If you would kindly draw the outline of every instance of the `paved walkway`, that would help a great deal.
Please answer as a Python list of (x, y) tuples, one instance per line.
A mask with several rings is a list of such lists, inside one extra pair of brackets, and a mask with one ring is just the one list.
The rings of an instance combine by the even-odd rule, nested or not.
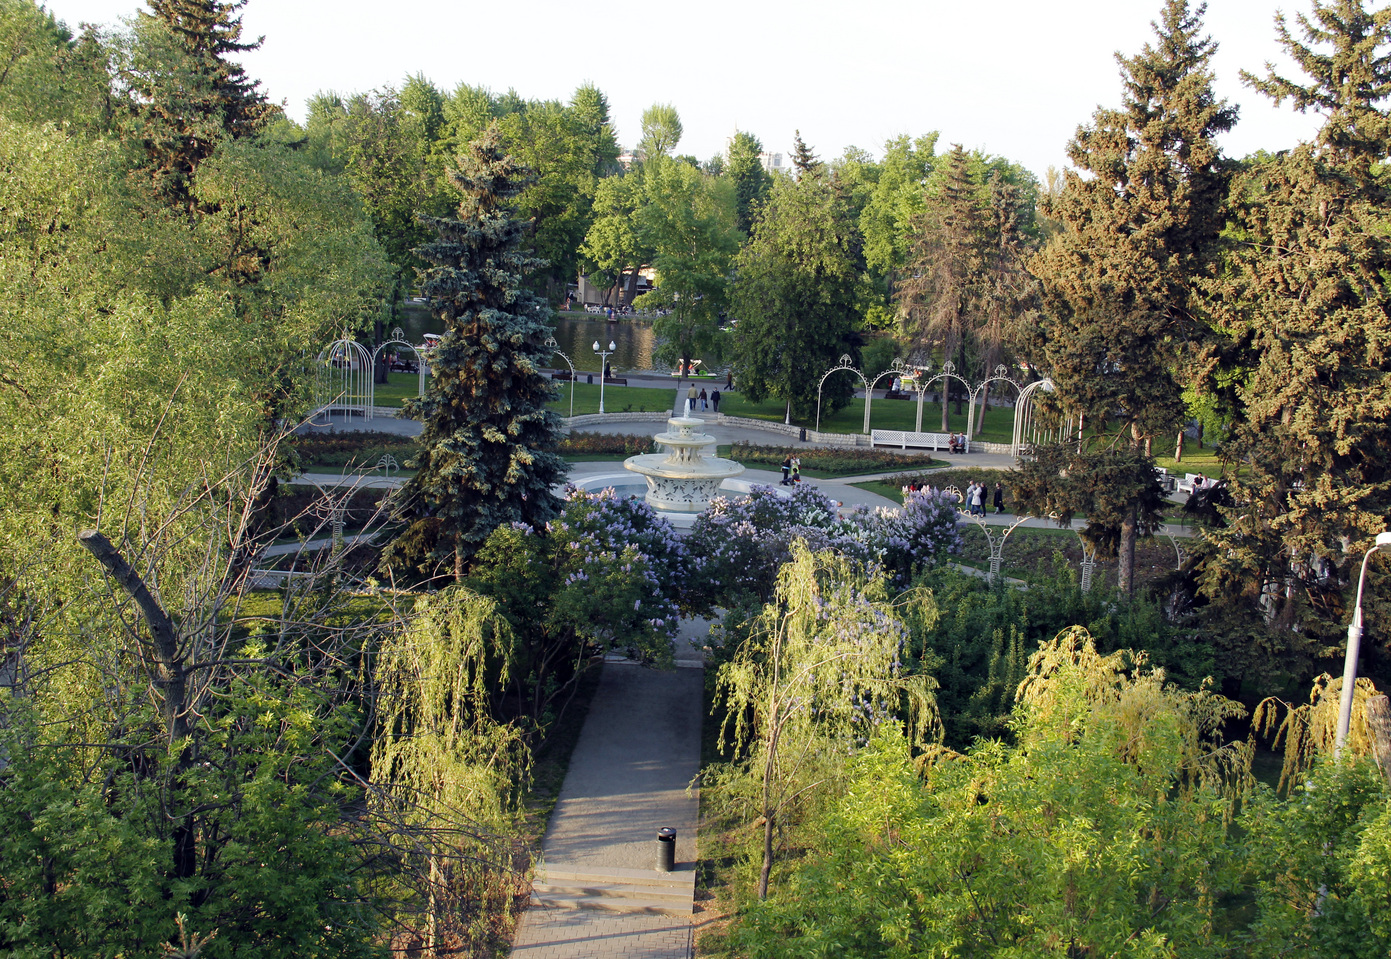
[[(692, 953), (691, 919), (697, 851), (698, 792), (687, 787), (699, 771), (703, 683), (700, 652), (710, 625), (702, 620), (688, 620), (678, 640), (677, 669), (658, 671), (620, 660), (607, 661), (543, 842), (543, 863), (538, 871), (531, 904), (519, 923), (511, 954), (514, 959), (589, 959), (593, 957), (641, 957), (645, 959), (687, 959)], [(665, 826), (677, 830), (674, 873), (655, 872), (657, 831)]]

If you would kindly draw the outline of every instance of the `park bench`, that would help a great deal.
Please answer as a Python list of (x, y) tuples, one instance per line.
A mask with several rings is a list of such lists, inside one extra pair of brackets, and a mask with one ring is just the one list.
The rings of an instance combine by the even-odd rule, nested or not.
[(903, 391), (889, 390), (884, 393), (884, 399), (895, 399), (906, 400), (915, 398), (915, 395)]
[[(1182, 480), (1174, 479), (1176, 491), (1192, 494), (1194, 489), (1194, 482), (1201, 474), (1186, 473)], [(1211, 480), (1205, 481), (1210, 484)]]
[(551, 379), (556, 380), (571, 380), (571, 375), (570, 371), (566, 370), (564, 371), (552, 371), (550, 375)]
[[(896, 447), (901, 449), (916, 448), (930, 449), (934, 451), (950, 450), (950, 433), (937, 433), (875, 429), (871, 431), (871, 446), (881, 446)], [(969, 440), (964, 451), (969, 453)]]

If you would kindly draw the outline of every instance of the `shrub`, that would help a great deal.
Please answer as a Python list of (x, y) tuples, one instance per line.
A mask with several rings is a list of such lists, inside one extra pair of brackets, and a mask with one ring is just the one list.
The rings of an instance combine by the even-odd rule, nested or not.
[(657, 451), (656, 444), (651, 436), (586, 432), (572, 432), (559, 444), (558, 451), (563, 455), (638, 455)]
[(421, 451), (417, 438), (367, 431), (336, 432), (308, 435), (296, 434), (289, 439), (289, 448), (297, 455), (300, 467), (354, 466), (372, 469), (384, 455), (392, 455), (403, 467)]
[(934, 461), (923, 456), (898, 453), (883, 450), (852, 448), (841, 449), (833, 448), (777, 447), (752, 445), (745, 440), (733, 444), (730, 458), (746, 464), (779, 466), (788, 455), (800, 457), (802, 468), (826, 472), (847, 474), (885, 472), (897, 469), (926, 469), (934, 466)]

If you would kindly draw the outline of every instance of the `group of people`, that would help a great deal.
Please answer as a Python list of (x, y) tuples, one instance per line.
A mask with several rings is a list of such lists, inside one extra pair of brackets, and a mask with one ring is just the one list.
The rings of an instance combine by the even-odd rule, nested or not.
[(784, 459), (781, 465), (783, 477), (780, 484), (785, 486), (796, 484), (801, 482), (800, 466), (800, 458), (788, 454)]
[[(991, 500), (991, 493), (985, 482), (977, 482), (973, 480), (968, 485), (964, 498), (971, 515), (985, 516), (987, 512), (987, 502)], [(1004, 513), (1003, 492), (1002, 482), (996, 481), (993, 492), (993, 505), (997, 515)]]
[(949, 451), (952, 453), (963, 453), (966, 451), (967, 441), (965, 434), (960, 434), (952, 432), (949, 436)]
[(713, 404), (713, 410), (717, 415), (719, 411), (720, 391), (716, 388), (708, 393), (702, 386), (697, 393), (697, 387), (693, 384), (688, 388), (687, 397), (690, 412), (709, 410)]

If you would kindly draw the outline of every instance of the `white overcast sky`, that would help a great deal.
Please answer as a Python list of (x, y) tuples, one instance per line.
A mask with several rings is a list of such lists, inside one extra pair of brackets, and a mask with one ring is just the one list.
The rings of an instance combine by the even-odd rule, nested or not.
[[(639, 138), (641, 112), (655, 102), (675, 104), (686, 130), (677, 150), (704, 160), (720, 152), (735, 129), (751, 131), (772, 151), (790, 152), (796, 129), (820, 156), (831, 160), (851, 144), (879, 155), (886, 139), (940, 130), (942, 149), (954, 141), (1020, 162), (1041, 177), (1049, 165), (1064, 166), (1066, 142), (1099, 105), (1119, 105), (1121, 90), (1114, 52), (1134, 54), (1150, 39), (1161, 0), (892, 0), (765, 2), (651, 0), (644, 4), (577, 3), (572, 0), (514, 0), (508, 4), (442, 0), (249, 0), (243, 11), (245, 37), (264, 36), (264, 46), (243, 59), (247, 72), (301, 121), (307, 98), (321, 89), (349, 93), (398, 84), (409, 74), (422, 73), (446, 92), (462, 82), (539, 99), (568, 99), (577, 85), (590, 80), (607, 94), (619, 141), (630, 148)], [(1214, 62), (1218, 92), (1241, 108), (1240, 122), (1223, 144), (1230, 156), (1287, 148), (1317, 129), (1318, 117), (1277, 108), (1239, 82), (1239, 69), (1262, 73), (1267, 60), (1289, 69), (1275, 40), (1273, 17), (1278, 8), (1290, 15), (1310, 9), (1310, 0), (1210, 0), (1204, 23), (1220, 47)], [(113, 24), (144, 7), (138, 0), (47, 0), (49, 10), (73, 27), (82, 22)]]

